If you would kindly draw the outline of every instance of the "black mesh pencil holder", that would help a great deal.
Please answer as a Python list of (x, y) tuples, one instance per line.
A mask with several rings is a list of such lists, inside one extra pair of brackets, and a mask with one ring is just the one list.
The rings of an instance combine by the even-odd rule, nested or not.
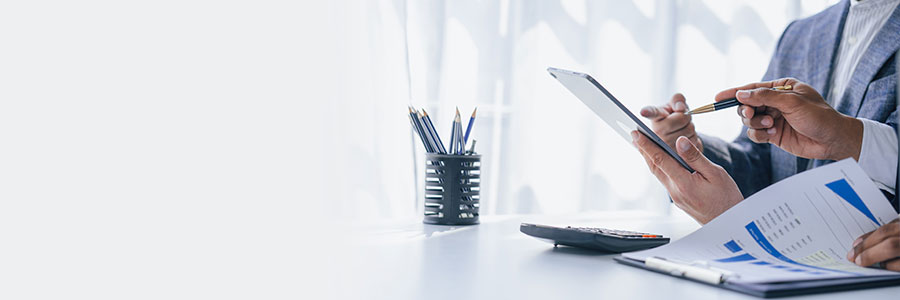
[(426, 153), (425, 200), (424, 223), (446, 225), (467, 225), (479, 223), (480, 179), (480, 166), (481, 155), (451, 155), (431, 153)]

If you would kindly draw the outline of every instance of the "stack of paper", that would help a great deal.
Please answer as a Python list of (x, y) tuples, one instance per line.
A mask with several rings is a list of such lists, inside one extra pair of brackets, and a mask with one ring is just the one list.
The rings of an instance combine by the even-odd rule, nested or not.
[(856, 238), (898, 217), (890, 204), (869, 178), (851, 158), (808, 171), (778, 182), (746, 199), (690, 235), (668, 245), (653, 249), (625, 254), (627, 258), (643, 261), (652, 257), (683, 264), (706, 267), (723, 272), (727, 282), (762, 283), (862, 276), (899, 275), (895, 272), (857, 266), (847, 260), (846, 256)]

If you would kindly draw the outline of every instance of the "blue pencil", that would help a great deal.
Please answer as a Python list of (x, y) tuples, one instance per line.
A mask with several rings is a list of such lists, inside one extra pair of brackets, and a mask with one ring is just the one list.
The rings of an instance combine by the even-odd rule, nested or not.
[(466, 131), (464, 136), (463, 145), (466, 145), (469, 136), (475, 119), (477, 110), (477, 106), (473, 111), (473, 112), (468, 123)]
[(460, 155), (464, 153), (465, 149), (462, 126), (461, 123), (461, 119), (462, 118), (458, 117), (457, 126), (458, 135), (459, 135), (458, 141), (459, 145), (457, 153), (458, 154)]

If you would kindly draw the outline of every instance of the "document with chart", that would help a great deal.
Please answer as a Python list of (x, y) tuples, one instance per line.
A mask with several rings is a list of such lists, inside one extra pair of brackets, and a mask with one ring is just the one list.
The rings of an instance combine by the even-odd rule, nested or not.
[(642, 261), (652, 258), (721, 270), (727, 274), (724, 279), (729, 282), (762, 283), (822, 279), (887, 275), (896, 276), (900, 273), (854, 265), (845, 258), (857, 237), (897, 218), (897, 214), (883, 195), (855, 161), (848, 159), (807, 171), (776, 183), (746, 199), (690, 235), (668, 245), (644, 251), (624, 254), (626, 258)]

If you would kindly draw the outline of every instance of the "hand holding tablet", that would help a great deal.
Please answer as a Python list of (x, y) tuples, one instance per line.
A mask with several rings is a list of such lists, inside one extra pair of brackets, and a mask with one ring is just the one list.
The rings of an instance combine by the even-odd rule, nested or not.
[(700, 223), (705, 224), (744, 199), (734, 180), (724, 169), (708, 160), (697, 146), (685, 137), (679, 137), (676, 142), (677, 152), (671, 148), (589, 75), (568, 71), (550, 68), (549, 72), (623, 137), (633, 143), (641, 153), (654, 176), (665, 186), (673, 202)]

